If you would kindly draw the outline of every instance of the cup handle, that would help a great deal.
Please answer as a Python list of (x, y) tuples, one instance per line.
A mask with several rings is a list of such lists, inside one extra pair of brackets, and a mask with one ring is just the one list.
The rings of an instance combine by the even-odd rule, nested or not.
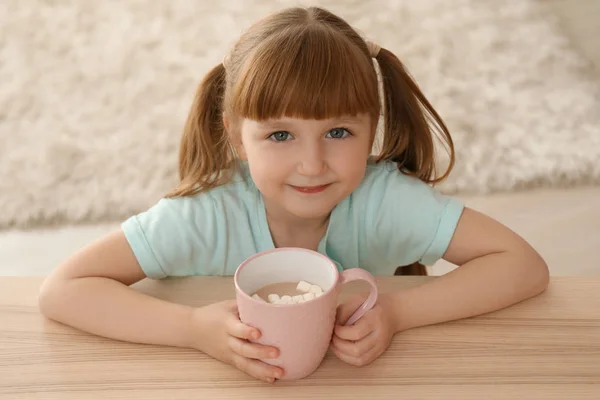
[(374, 278), (370, 273), (363, 269), (359, 268), (352, 268), (342, 272), (340, 278), (340, 284), (344, 284), (351, 281), (358, 280), (365, 280), (370, 284), (371, 288), (368, 298), (363, 303), (350, 317), (345, 325), (352, 325), (357, 321), (368, 311), (375, 305), (378, 297), (378, 289)]

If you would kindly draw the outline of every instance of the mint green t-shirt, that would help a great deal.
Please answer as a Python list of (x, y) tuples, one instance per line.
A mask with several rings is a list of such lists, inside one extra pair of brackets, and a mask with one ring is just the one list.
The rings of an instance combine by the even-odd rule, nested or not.
[[(249, 256), (275, 247), (269, 230), (262, 196), (252, 181), (246, 164), (241, 163), (233, 182), (206, 192), (187, 197), (162, 199), (147, 211), (127, 219), (122, 225), (122, 229), (142, 269), (149, 278), (159, 279), (169, 276), (222, 276), (233, 275), (237, 267)], [(392, 275), (397, 267), (419, 261), (430, 266), (442, 257), (448, 246), (463, 210), (463, 204), (454, 198), (443, 195), (418, 179), (403, 175), (391, 161), (377, 164), (369, 163), (361, 184), (332, 210), (328, 228), (318, 247), (318, 251), (332, 259), (342, 269), (360, 267), (376, 275)]]

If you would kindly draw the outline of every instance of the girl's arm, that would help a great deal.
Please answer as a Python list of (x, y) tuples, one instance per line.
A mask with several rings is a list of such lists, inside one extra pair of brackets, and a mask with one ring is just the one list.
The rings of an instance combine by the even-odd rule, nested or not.
[(138, 292), (128, 286), (146, 277), (123, 233), (119, 230), (82, 249), (50, 275), (42, 285), (39, 301), (40, 311), (49, 318), (97, 335), (130, 342), (195, 348), (213, 357), (230, 364), (250, 375), (269, 382), (281, 377), (284, 372), (278, 367), (266, 364), (258, 359), (279, 357), (278, 348), (248, 342), (248, 339), (258, 339), (261, 334), (258, 330), (244, 324), (238, 319), (236, 301), (222, 302), (199, 308), (194, 308), (161, 300)]
[(181, 347), (190, 347), (192, 343), (191, 320), (193, 309), (187, 306), (166, 302), (135, 291), (127, 286), (146, 278), (122, 231), (118, 230), (85, 247), (56, 269), (43, 283), (39, 299), (40, 310), (47, 317), (88, 332), (105, 337), (131, 342), (166, 345)]
[(465, 208), (450, 244), (442, 258), (460, 267), (453, 271), (432, 281), (420, 286), (391, 294), (397, 331), (475, 316), (500, 309), (534, 296), (544, 291), (549, 283), (549, 273), (547, 265), (541, 257), (528, 243), (515, 233), (495, 220), (471, 209)]

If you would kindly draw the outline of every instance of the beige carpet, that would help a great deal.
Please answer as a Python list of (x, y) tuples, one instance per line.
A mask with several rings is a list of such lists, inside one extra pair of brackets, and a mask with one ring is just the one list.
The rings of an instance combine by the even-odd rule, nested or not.
[(150, 206), (175, 183), (177, 150), (181, 129), (195, 86), (206, 71), (221, 60), (227, 48), (251, 22), (278, 8), (294, 4), (320, 4), (345, 17), (364, 34), (399, 54), (449, 125), (455, 137), (458, 159), (455, 171), (442, 189), (452, 193), (482, 193), (553, 185), (564, 186), (600, 181), (600, 84), (587, 62), (575, 51), (554, 20), (537, 1), (456, 0), (290, 1), (197, 1), (145, 2), (132, 0), (99, 2), (23, 0), (4, 0), (0, 7), (0, 228), (34, 226), (68, 222), (119, 220)]

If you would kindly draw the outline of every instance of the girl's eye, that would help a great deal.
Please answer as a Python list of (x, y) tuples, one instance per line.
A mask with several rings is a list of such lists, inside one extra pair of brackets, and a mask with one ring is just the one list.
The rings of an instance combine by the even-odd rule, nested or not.
[(337, 139), (341, 139), (346, 138), (349, 134), (350, 136), (350, 132), (344, 128), (333, 128), (335, 129), (330, 130), (327, 135), (330, 138)]
[(274, 133), (269, 136), (269, 139), (273, 141), (280, 142), (286, 141), (291, 135), (287, 132), (283, 131), (279, 131)]

